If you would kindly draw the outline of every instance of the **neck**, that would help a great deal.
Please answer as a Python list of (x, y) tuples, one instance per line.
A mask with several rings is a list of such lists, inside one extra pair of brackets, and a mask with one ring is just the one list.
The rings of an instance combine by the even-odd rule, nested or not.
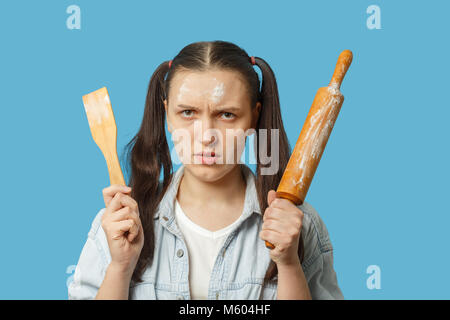
[(211, 182), (207, 182), (199, 180), (185, 169), (182, 177), (180, 183), (178, 195), (182, 194), (183, 200), (196, 206), (201, 206), (207, 203), (227, 203), (234, 202), (232, 199), (239, 201), (245, 196), (246, 182), (240, 165), (236, 165), (233, 170), (217, 181)]

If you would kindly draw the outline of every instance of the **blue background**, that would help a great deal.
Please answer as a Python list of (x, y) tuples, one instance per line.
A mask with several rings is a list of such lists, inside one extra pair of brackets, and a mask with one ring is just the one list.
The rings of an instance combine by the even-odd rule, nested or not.
[[(450, 114), (448, 78), (449, 71), (448, 19), (449, 1), (435, 1), (232, 1), (19, 1), (3, 0), (0, 5), (0, 100), (2, 113), (0, 120), (2, 182), (0, 186), (2, 202), (0, 244), (0, 299), (66, 299), (71, 266), (76, 264), (93, 218), (104, 205), (101, 192), (110, 182), (103, 154), (92, 139), (81, 97), (105, 85), (109, 90), (118, 128), (118, 152), (135, 135), (141, 122), (148, 80), (161, 61), (172, 59), (187, 43), (204, 40), (224, 40), (234, 42), (251, 54), (266, 59), (274, 70), (278, 81), (283, 117), (290, 142), (294, 146), (317, 89), (328, 84), (339, 53), (346, 48), (353, 51), (354, 59), (341, 88), (345, 100), (306, 199), (318, 211), (328, 228), (335, 251), (335, 267), (341, 288), (346, 299), (448, 299), (450, 258), (448, 253), (450, 212), (448, 208), (449, 174), (448, 121)], [(81, 7), (81, 30), (68, 30), (66, 8), (73, 3)], [(368, 5), (380, 5), (382, 30), (369, 30), (366, 25)], [(378, 265), (381, 270), (381, 290), (369, 290), (366, 285), (368, 265)]]

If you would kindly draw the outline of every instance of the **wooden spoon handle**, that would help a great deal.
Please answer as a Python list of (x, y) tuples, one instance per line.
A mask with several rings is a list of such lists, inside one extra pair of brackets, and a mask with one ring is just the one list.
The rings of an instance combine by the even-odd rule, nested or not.
[(112, 185), (114, 184), (121, 185), (125, 186), (126, 185), (120, 165), (117, 154), (117, 152), (107, 152), (104, 156), (106, 160), (110, 178), (110, 184)]

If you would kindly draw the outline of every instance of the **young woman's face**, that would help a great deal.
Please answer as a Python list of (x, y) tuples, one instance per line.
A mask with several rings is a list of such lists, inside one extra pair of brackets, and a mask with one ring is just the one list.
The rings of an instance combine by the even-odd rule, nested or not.
[[(238, 72), (227, 70), (212, 70), (203, 72), (186, 71), (178, 72), (172, 80), (168, 98), (168, 105), (164, 100), (167, 118), (168, 128), (172, 135), (177, 154), (186, 169), (199, 178), (205, 181), (215, 181), (223, 177), (236, 166), (245, 147), (245, 140), (247, 136), (252, 134), (257, 122), (261, 106), (259, 102), (252, 108), (246, 84)], [(213, 158), (200, 155), (202, 153), (216, 153)]]

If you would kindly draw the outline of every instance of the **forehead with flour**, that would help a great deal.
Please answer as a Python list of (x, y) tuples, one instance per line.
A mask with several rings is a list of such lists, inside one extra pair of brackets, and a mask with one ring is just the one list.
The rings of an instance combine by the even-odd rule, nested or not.
[(240, 108), (244, 108), (249, 102), (247, 87), (241, 76), (237, 72), (226, 70), (213, 70), (209, 71), (186, 71), (178, 72), (172, 80), (169, 93), (169, 103), (174, 105), (183, 104), (199, 108), (205, 106), (232, 106)]

